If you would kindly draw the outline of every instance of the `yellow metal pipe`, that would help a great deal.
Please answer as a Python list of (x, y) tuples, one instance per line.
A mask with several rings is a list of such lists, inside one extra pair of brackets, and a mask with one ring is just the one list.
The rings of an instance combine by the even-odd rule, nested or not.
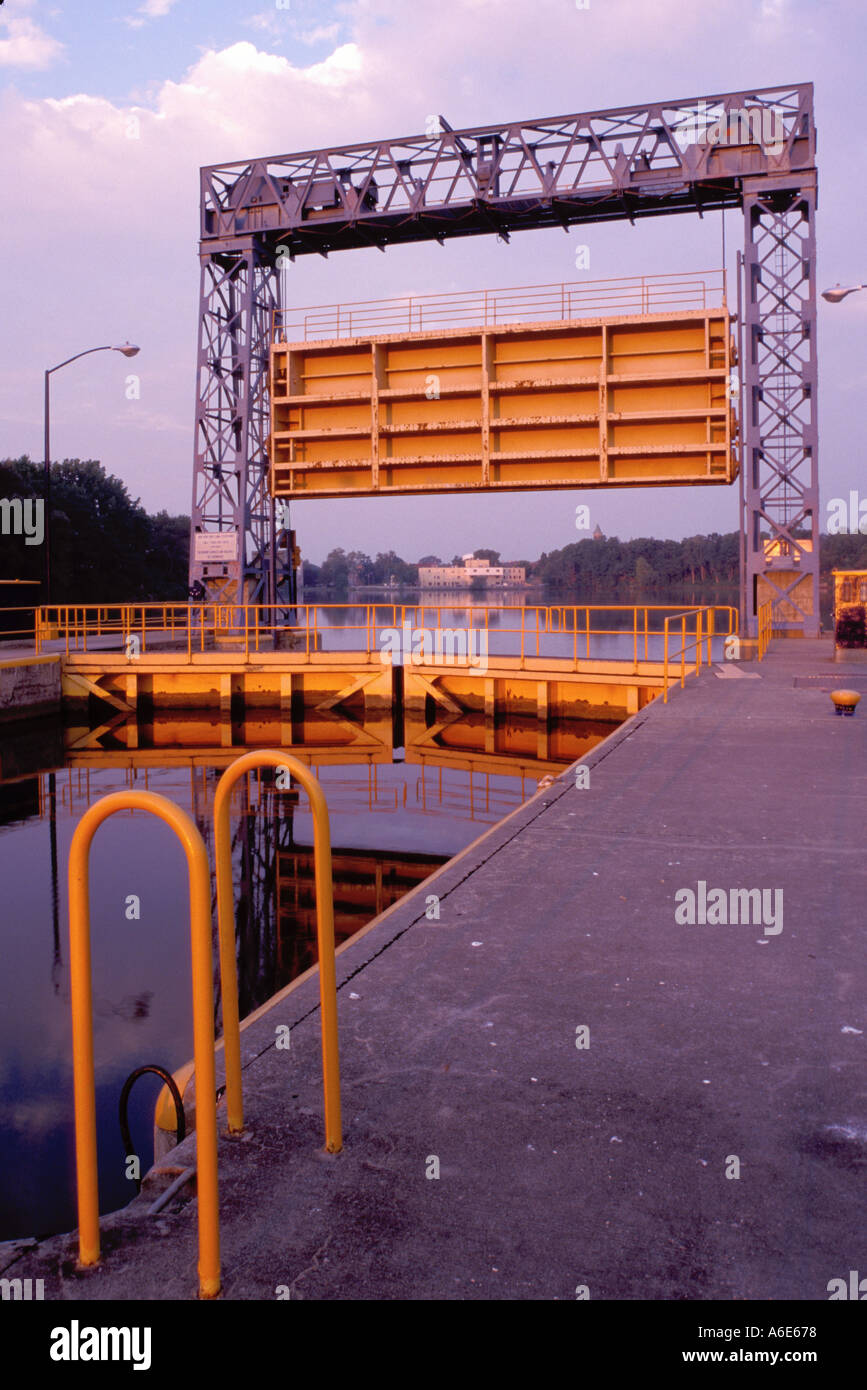
[(94, 1062), (93, 1049), (89, 890), (89, 851), (94, 832), (108, 817), (120, 810), (140, 809), (152, 813), (165, 822), (180, 839), (188, 860), (190, 913), (195, 1072), (197, 1084), (197, 1177), (200, 1297), (213, 1298), (220, 1292), (220, 1274), (216, 1106), (210, 1102), (216, 1093), (213, 1024), (213, 979), (211, 950), (210, 875), (206, 847), (191, 817), (165, 797), (151, 792), (127, 791), (107, 795), (84, 812), (71, 840), (68, 866), (71, 998), (80, 1263), (85, 1267), (99, 1263), (100, 1252)]
[(669, 619), (667, 616), (664, 620), (663, 636), (664, 634), (664, 659), (663, 682), (663, 695), (664, 703), (667, 703), (668, 690), (669, 686), (668, 672), (669, 666)]
[(230, 807), (231, 791), (238, 779), (251, 770), (264, 766), (287, 768), (308, 794), (314, 825), (314, 865), (316, 894), (326, 1146), (328, 1152), (339, 1152), (342, 1147), (342, 1134), (334, 929), (332, 864), (328, 808), (320, 783), (307, 766), (293, 756), (279, 749), (261, 749), (244, 754), (229, 766), (220, 779), (215, 796), (214, 813), (218, 922), (226, 1067), (226, 1090), (230, 1132), (243, 1130), (243, 1111), (231, 860)]
[[(140, 630), (143, 644), (149, 631), (178, 629), (177, 610), (183, 608), (189, 651), (191, 647), (192, 609), (196, 610), (203, 651), (205, 634), (244, 631), (246, 653), (254, 656), (264, 633), (274, 630), (273, 605), (208, 604), (171, 606), (156, 604), (116, 605), (113, 611), (103, 605), (63, 605), (40, 609), (39, 624), (42, 642), (47, 628), (57, 627), (66, 640), (68, 650), (87, 649), (88, 637), (108, 635), (115, 631), (127, 638), (133, 630)], [(648, 632), (650, 612), (664, 612), (673, 617), (670, 604), (607, 604), (523, 608), (512, 604), (467, 606), (469, 614), (484, 613), (486, 628), (490, 629), (490, 612), (520, 615), (520, 623), (499, 626), (500, 632), (526, 635), (526, 615), (531, 611), (536, 614), (536, 635), (577, 630), (578, 612), (583, 613), (586, 636), (619, 634), (622, 628), (598, 626), (591, 622), (591, 613), (631, 613), (636, 625), (638, 610), (643, 611)], [(412, 615), (414, 622), (436, 613), (438, 626), (443, 624), (444, 606), (424, 604), (413, 607), (402, 606), (397, 621), (398, 605), (391, 605), (395, 627)], [(304, 605), (303, 627), (309, 640), (312, 633), (315, 641), (320, 631), (319, 605)], [(345, 624), (340, 631), (375, 631), (378, 605), (365, 605), (365, 622)], [(729, 606), (715, 604), (714, 608), (728, 614), (729, 631), (737, 631), (738, 612)], [(327, 611), (348, 612), (357, 606), (345, 604), (327, 604)], [(700, 611), (707, 614), (712, 606), (694, 605), (683, 610), (688, 616)], [(572, 629), (566, 627), (566, 612), (572, 616)], [(302, 623), (290, 630), (302, 631)], [(322, 631), (332, 630), (327, 622)]]

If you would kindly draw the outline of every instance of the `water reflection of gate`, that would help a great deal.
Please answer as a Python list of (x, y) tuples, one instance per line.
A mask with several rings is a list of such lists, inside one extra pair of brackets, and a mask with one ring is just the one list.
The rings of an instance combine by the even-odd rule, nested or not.
[[(372, 850), (341, 849), (333, 852), (335, 935), (338, 946), (421, 882), (445, 861), (445, 856)], [(294, 978), (316, 962), (316, 923), (313, 852), (304, 845), (278, 851), (277, 888), (278, 917), (277, 932), (277, 966), (287, 979)]]
[[(615, 726), (608, 721), (558, 719), (546, 710), (494, 715), (487, 709), (464, 709), (438, 695), (411, 703), (396, 721), (391, 713), (343, 706), (330, 711), (295, 711), (289, 728), (285, 710), (256, 710), (255, 725), (234, 728), (228, 741), (221, 718), (183, 711), (136, 725), (126, 718), (98, 729), (66, 728), (63, 749), (56, 740), (0, 742), (0, 820), (45, 819), (54, 834), (57, 818), (77, 819), (98, 798), (114, 790), (159, 790), (188, 805), (207, 844), (211, 843), (213, 799), (220, 772), (246, 748), (238, 734), (255, 740), (255, 746), (286, 746), (288, 733), (293, 755), (308, 763), (323, 780), (334, 825), (334, 886), (337, 937), (341, 942), (425, 879), (448, 855), (512, 811), (536, 791), (540, 779), (578, 761)], [(242, 1015), (255, 1008), (315, 961), (313, 867), (306, 816), (292, 787), (278, 787), (271, 770), (260, 770), (240, 782), (235, 794), (232, 853), (237, 895), (239, 998)], [(420, 827), (433, 817), (449, 827), (447, 852), (430, 854), (431, 832)], [(388, 818), (394, 816), (404, 848), (394, 849)], [(60, 940), (55, 929), (55, 966)], [(382, 829), (370, 830), (384, 816)]]

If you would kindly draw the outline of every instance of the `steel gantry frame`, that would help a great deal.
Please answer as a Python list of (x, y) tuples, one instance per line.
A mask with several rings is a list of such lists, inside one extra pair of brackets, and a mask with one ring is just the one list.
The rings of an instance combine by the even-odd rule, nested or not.
[(811, 634), (818, 631), (818, 491), (816, 438), (815, 133), (812, 84), (796, 84), (454, 131), (442, 117), (429, 118), (426, 134), (205, 167), (201, 171), (201, 289), (190, 581), (201, 583), (209, 598), (250, 602), (294, 600), (292, 554), (283, 522), (277, 525), (268, 487), (267, 359), (273, 311), (280, 308), (280, 266), (303, 255), (485, 234), (508, 238), (515, 231), (695, 212), (741, 207), (746, 217), (742, 314), (743, 584), (747, 628), (754, 636), (761, 597), (778, 600), (777, 626)]

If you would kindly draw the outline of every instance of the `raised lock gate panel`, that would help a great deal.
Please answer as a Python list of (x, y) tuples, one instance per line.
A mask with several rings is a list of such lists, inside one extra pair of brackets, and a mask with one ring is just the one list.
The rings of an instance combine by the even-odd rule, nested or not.
[(729, 312), (723, 308), (417, 333), (368, 336), (322, 342), (273, 342), (271, 349), (271, 491), (276, 498), (451, 492), (482, 488), (503, 490), (732, 482), (736, 476), (735, 423), (728, 384), (735, 357)]

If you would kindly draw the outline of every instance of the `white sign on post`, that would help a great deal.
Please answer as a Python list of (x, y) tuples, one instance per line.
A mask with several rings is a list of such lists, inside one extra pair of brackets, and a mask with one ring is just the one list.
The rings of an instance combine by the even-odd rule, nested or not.
[(195, 533), (194, 559), (198, 562), (213, 562), (218, 563), (233, 562), (237, 561), (237, 533), (200, 533)]

